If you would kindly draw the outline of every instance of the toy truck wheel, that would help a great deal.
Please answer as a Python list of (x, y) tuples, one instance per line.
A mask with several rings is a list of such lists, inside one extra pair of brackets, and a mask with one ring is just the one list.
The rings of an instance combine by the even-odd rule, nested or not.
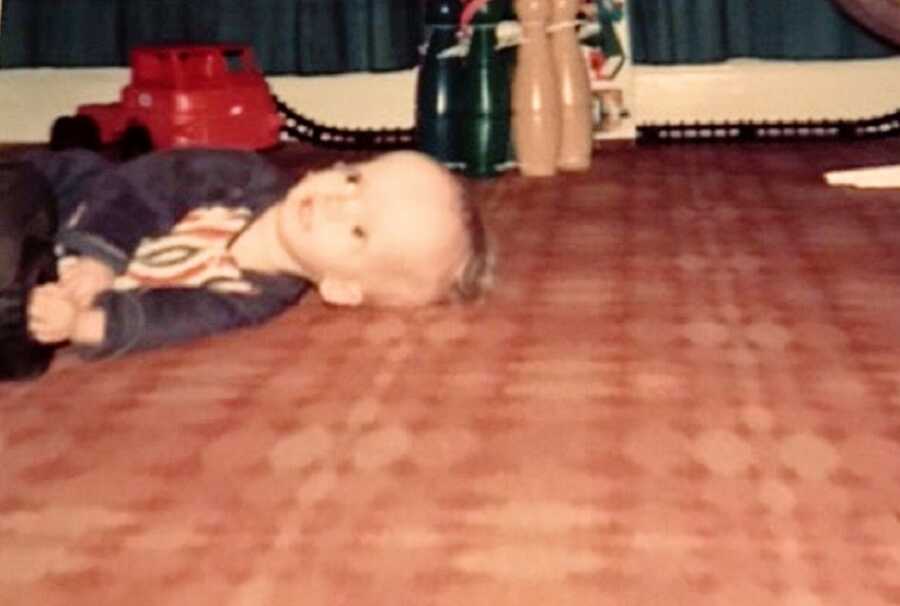
[(94, 119), (85, 115), (77, 115), (73, 116), (63, 116), (56, 119), (51, 128), (49, 146), (51, 150), (61, 150), (75, 148), (83, 148), (98, 151), (101, 147), (100, 127)]
[(119, 138), (115, 141), (116, 155), (120, 160), (125, 161), (150, 152), (154, 150), (154, 145), (152, 137), (148, 129), (144, 125), (135, 123), (128, 126)]

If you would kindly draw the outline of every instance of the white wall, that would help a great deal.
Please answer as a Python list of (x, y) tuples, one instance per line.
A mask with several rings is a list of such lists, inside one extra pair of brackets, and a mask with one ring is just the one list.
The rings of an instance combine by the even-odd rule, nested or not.
[(636, 69), (636, 112), (640, 122), (695, 120), (775, 120), (855, 118), (876, 116), (900, 110), (900, 58), (858, 61), (776, 62), (757, 60), (734, 60), (721, 65), (657, 67), (641, 66)]
[[(815, 119), (871, 117), (900, 109), (900, 58), (865, 61), (796, 63), (740, 60), (714, 66), (635, 67), (635, 109), (637, 124), (662, 121)], [(361, 74), (321, 77), (274, 77), (269, 80), (273, 91), (295, 109), (327, 124), (352, 127), (401, 127), (413, 124), (415, 70), (382, 74)], [(45, 141), (54, 117), (72, 112), (79, 103), (114, 101), (127, 78), (127, 69), (52, 69), (0, 70), (0, 142)]]
[[(57, 116), (71, 114), (80, 103), (114, 102), (128, 79), (128, 70), (124, 68), (104, 68), (54, 69), (53, 68), (0, 70), (0, 142), (29, 142), (46, 140), (50, 126)], [(319, 121), (342, 126), (385, 127), (412, 125), (415, 79), (414, 70), (375, 75), (350, 75), (319, 77), (275, 77), (268, 79), (273, 92), (297, 110)]]

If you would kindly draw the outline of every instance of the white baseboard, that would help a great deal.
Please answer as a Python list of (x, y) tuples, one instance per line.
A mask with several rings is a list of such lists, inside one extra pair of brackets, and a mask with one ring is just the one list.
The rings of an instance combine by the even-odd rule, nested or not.
[[(634, 115), (638, 124), (671, 121), (726, 120), (774, 120), (858, 118), (884, 114), (900, 109), (900, 58), (861, 61), (819, 62), (780, 62), (739, 60), (717, 65), (662, 67), (638, 66), (634, 68), (635, 104)], [(402, 72), (316, 77), (273, 77), (269, 79), (273, 91), (293, 108), (322, 123), (350, 127), (407, 127), (413, 124), (416, 70)], [(55, 117), (71, 113), (79, 103), (115, 101), (129, 74), (126, 69), (48, 69), (0, 70), (0, 142), (45, 142)]]

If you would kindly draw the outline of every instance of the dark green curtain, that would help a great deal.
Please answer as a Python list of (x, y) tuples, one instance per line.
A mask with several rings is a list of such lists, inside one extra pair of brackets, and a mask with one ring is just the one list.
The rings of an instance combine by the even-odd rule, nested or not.
[(645, 64), (681, 64), (717, 62), (739, 57), (793, 60), (819, 60), (875, 58), (899, 54), (900, 50), (865, 30), (844, 13), (830, 0), (628, 0), (634, 62)]
[(0, 67), (73, 67), (126, 65), (129, 48), (139, 44), (190, 42), (246, 42), (253, 45), (264, 71), (270, 74), (314, 74), (405, 69), (416, 65), (422, 34), (421, 2), (410, 0), (3, 0), (2, 23), (0, 27)]

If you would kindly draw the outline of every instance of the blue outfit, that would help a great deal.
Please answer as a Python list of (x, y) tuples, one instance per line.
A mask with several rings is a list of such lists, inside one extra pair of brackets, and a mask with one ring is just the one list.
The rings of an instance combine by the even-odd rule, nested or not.
[[(61, 254), (95, 257), (112, 267), (118, 273), (123, 272), (143, 239), (161, 236), (169, 232), (188, 212), (211, 205), (248, 209), (252, 220), (284, 197), (294, 181), (255, 152), (223, 150), (174, 150), (151, 153), (123, 164), (113, 164), (93, 152), (78, 149), (59, 152), (33, 151), (20, 156), (46, 178), (57, 199), (60, 226), (55, 240)], [(83, 357), (98, 358), (166, 345), (264, 321), (298, 301), (311, 284), (295, 276), (244, 272), (243, 278), (252, 286), (252, 292), (239, 293), (192, 287), (141, 288), (100, 293), (94, 304), (106, 313), (105, 340), (96, 347), (78, 347)]]

